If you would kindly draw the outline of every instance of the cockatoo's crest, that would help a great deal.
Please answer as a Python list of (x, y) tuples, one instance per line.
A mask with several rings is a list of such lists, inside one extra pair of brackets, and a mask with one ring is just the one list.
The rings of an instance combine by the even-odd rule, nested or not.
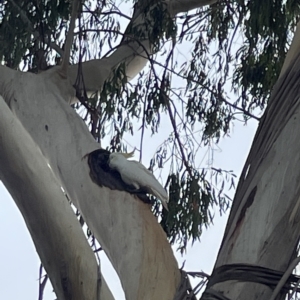
[(128, 159), (128, 158), (132, 158), (134, 156), (135, 148), (133, 151), (128, 153), (124, 153), (120, 152), (119, 154), (123, 155), (124, 157)]

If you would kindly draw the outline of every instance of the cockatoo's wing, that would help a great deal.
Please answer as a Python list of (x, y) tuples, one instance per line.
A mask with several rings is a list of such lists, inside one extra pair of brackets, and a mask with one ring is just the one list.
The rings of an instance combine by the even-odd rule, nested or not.
[[(132, 184), (141, 188), (145, 188), (149, 194), (153, 194), (155, 196), (160, 199), (164, 207), (168, 210), (167, 202), (170, 200), (166, 191), (155, 177), (145, 166), (140, 163), (136, 161), (128, 161), (127, 167), (130, 171), (123, 170), (121, 175), (123, 180), (128, 184)], [(131, 174), (128, 177), (127, 174)]]

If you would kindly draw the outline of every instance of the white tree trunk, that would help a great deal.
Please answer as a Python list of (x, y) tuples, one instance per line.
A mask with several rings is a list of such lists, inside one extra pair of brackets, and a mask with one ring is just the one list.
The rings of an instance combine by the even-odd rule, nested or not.
[[(220, 251), (214, 268), (230, 264), (241, 263), (264, 267), (279, 271), (285, 272), (291, 262), (296, 255), (296, 248), (299, 240), (300, 224), (300, 151), (300, 109), (299, 96), (300, 84), (299, 80), (300, 64), (299, 37), (299, 26), (289, 53), (280, 78), (275, 86), (267, 108), (258, 129), (249, 155), (240, 179)], [(265, 285), (233, 280), (228, 280), (221, 283), (217, 283), (209, 288), (219, 292), (230, 299), (269, 299), (272, 293), (272, 289)], [(201, 299), (210, 299), (206, 294)]]
[(38, 253), (48, 273), (53, 286), (59, 299), (90, 300), (100, 299), (110, 300), (114, 299), (101, 275), (93, 252), (87, 242), (79, 223), (74, 214), (53, 173), (46, 162), (42, 152), (5, 103), (0, 95), (0, 139), (1, 143), (0, 152), (0, 177), (14, 199), (23, 216), (32, 237)]

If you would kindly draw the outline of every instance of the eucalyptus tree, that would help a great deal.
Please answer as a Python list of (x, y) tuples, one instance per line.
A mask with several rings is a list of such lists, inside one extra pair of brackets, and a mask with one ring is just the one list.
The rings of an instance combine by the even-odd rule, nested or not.
[[(170, 244), (178, 241), (183, 250), (189, 239), (199, 239), (203, 225), (207, 227), (212, 219), (211, 210), (216, 205), (222, 211), (228, 207), (229, 201), (224, 190), (225, 182), (234, 185), (233, 174), (217, 168), (208, 171), (197, 167), (196, 158), (198, 149), (218, 140), (229, 132), (233, 121), (241, 114), (246, 122), (250, 118), (260, 119), (253, 113), (265, 108), (271, 90), (279, 74), (296, 22), (299, 6), (296, 1), (233, 2), (202, 0), (136, 1), (129, 4), (133, 7), (132, 15), (126, 15), (118, 2), (96, 1), (25, 1), (8, 0), (1, 3), (0, 52), (2, 64), (0, 71), (1, 119), (0, 177), (21, 211), (43, 264), (59, 299), (114, 299), (101, 274), (101, 270), (68, 201), (73, 203), (84, 221), (107, 255), (120, 278), (127, 299), (184, 299), (192, 296), (189, 286), (185, 284), (186, 274), (178, 269)], [(95, 169), (89, 161), (90, 153), (99, 149), (104, 138), (110, 136), (109, 151), (125, 151), (124, 134), (139, 134), (132, 123), (139, 124), (141, 135), (139, 149), (143, 154), (144, 132), (149, 127), (153, 134), (160, 130), (161, 118), (169, 118), (172, 128), (168, 139), (154, 154), (149, 168), (170, 166), (170, 172), (165, 184), (170, 196), (169, 212), (162, 209), (155, 199), (151, 199), (152, 209), (133, 194), (100, 184), (94, 178)], [(244, 261), (245, 243), (236, 246), (235, 255), (231, 256), (227, 239), (232, 239), (232, 226), (240, 221), (254, 200), (259, 210), (260, 204), (255, 196), (258, 189), (253, 188), (251, 193), (237, 194), (220, 254), (216, 267)], [(181, 45), (191, 45), (190, 57), (183, 64), (175, 58)], [(214, 189), (207, 178), (212, 175), (224, 177), (220, 189)], [(219, 291), (235, 296), (239, 286), (231, 283), (230, 288), (224, 282)], [(212, 287), (219, 282), (211, 280), (204, 297), (212, 297)], [(224, 88), (229, 83), (237, 99), (230, 99)], [(252, 171), (248, 161), (240, 184)], [(246, 226), (244, 230), (251, 239), (255, 233)], [(184, 83), (180, 88), (173, 82), (180, 77)], [(248, 205), (238, 208), (244, 196)], [(282, 172), (274, 171), (278, 180), (282, 180)], [(286, 261), (277, 267), (280, 272), (287, 265)], [(276, 190), (271, 186), (266, 189), (271, 194)], [(289, 120), (279, 123), (281, 130)], [(256, 258), (246, 256), (254, 265)], [(267, 124), (269, 130), (273, 119), (269, 118)], [(271, 267), (264, 261), (262, 266)]]

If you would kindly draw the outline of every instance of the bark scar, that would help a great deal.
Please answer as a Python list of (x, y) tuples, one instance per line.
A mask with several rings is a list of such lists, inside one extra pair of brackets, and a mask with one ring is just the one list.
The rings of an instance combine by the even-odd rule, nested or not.
[(232, 234), (231, 235), (230, 240), (234, 234), (235, 236), (235, 234), (241, 226), (241, 225), (243, 222), (247, 209), (253, 204), (257, 190), (257, 186), (255, 186), (250, 193), (244, 205), (241, 210), (237, 221), (236, 224), (235, 228)]

